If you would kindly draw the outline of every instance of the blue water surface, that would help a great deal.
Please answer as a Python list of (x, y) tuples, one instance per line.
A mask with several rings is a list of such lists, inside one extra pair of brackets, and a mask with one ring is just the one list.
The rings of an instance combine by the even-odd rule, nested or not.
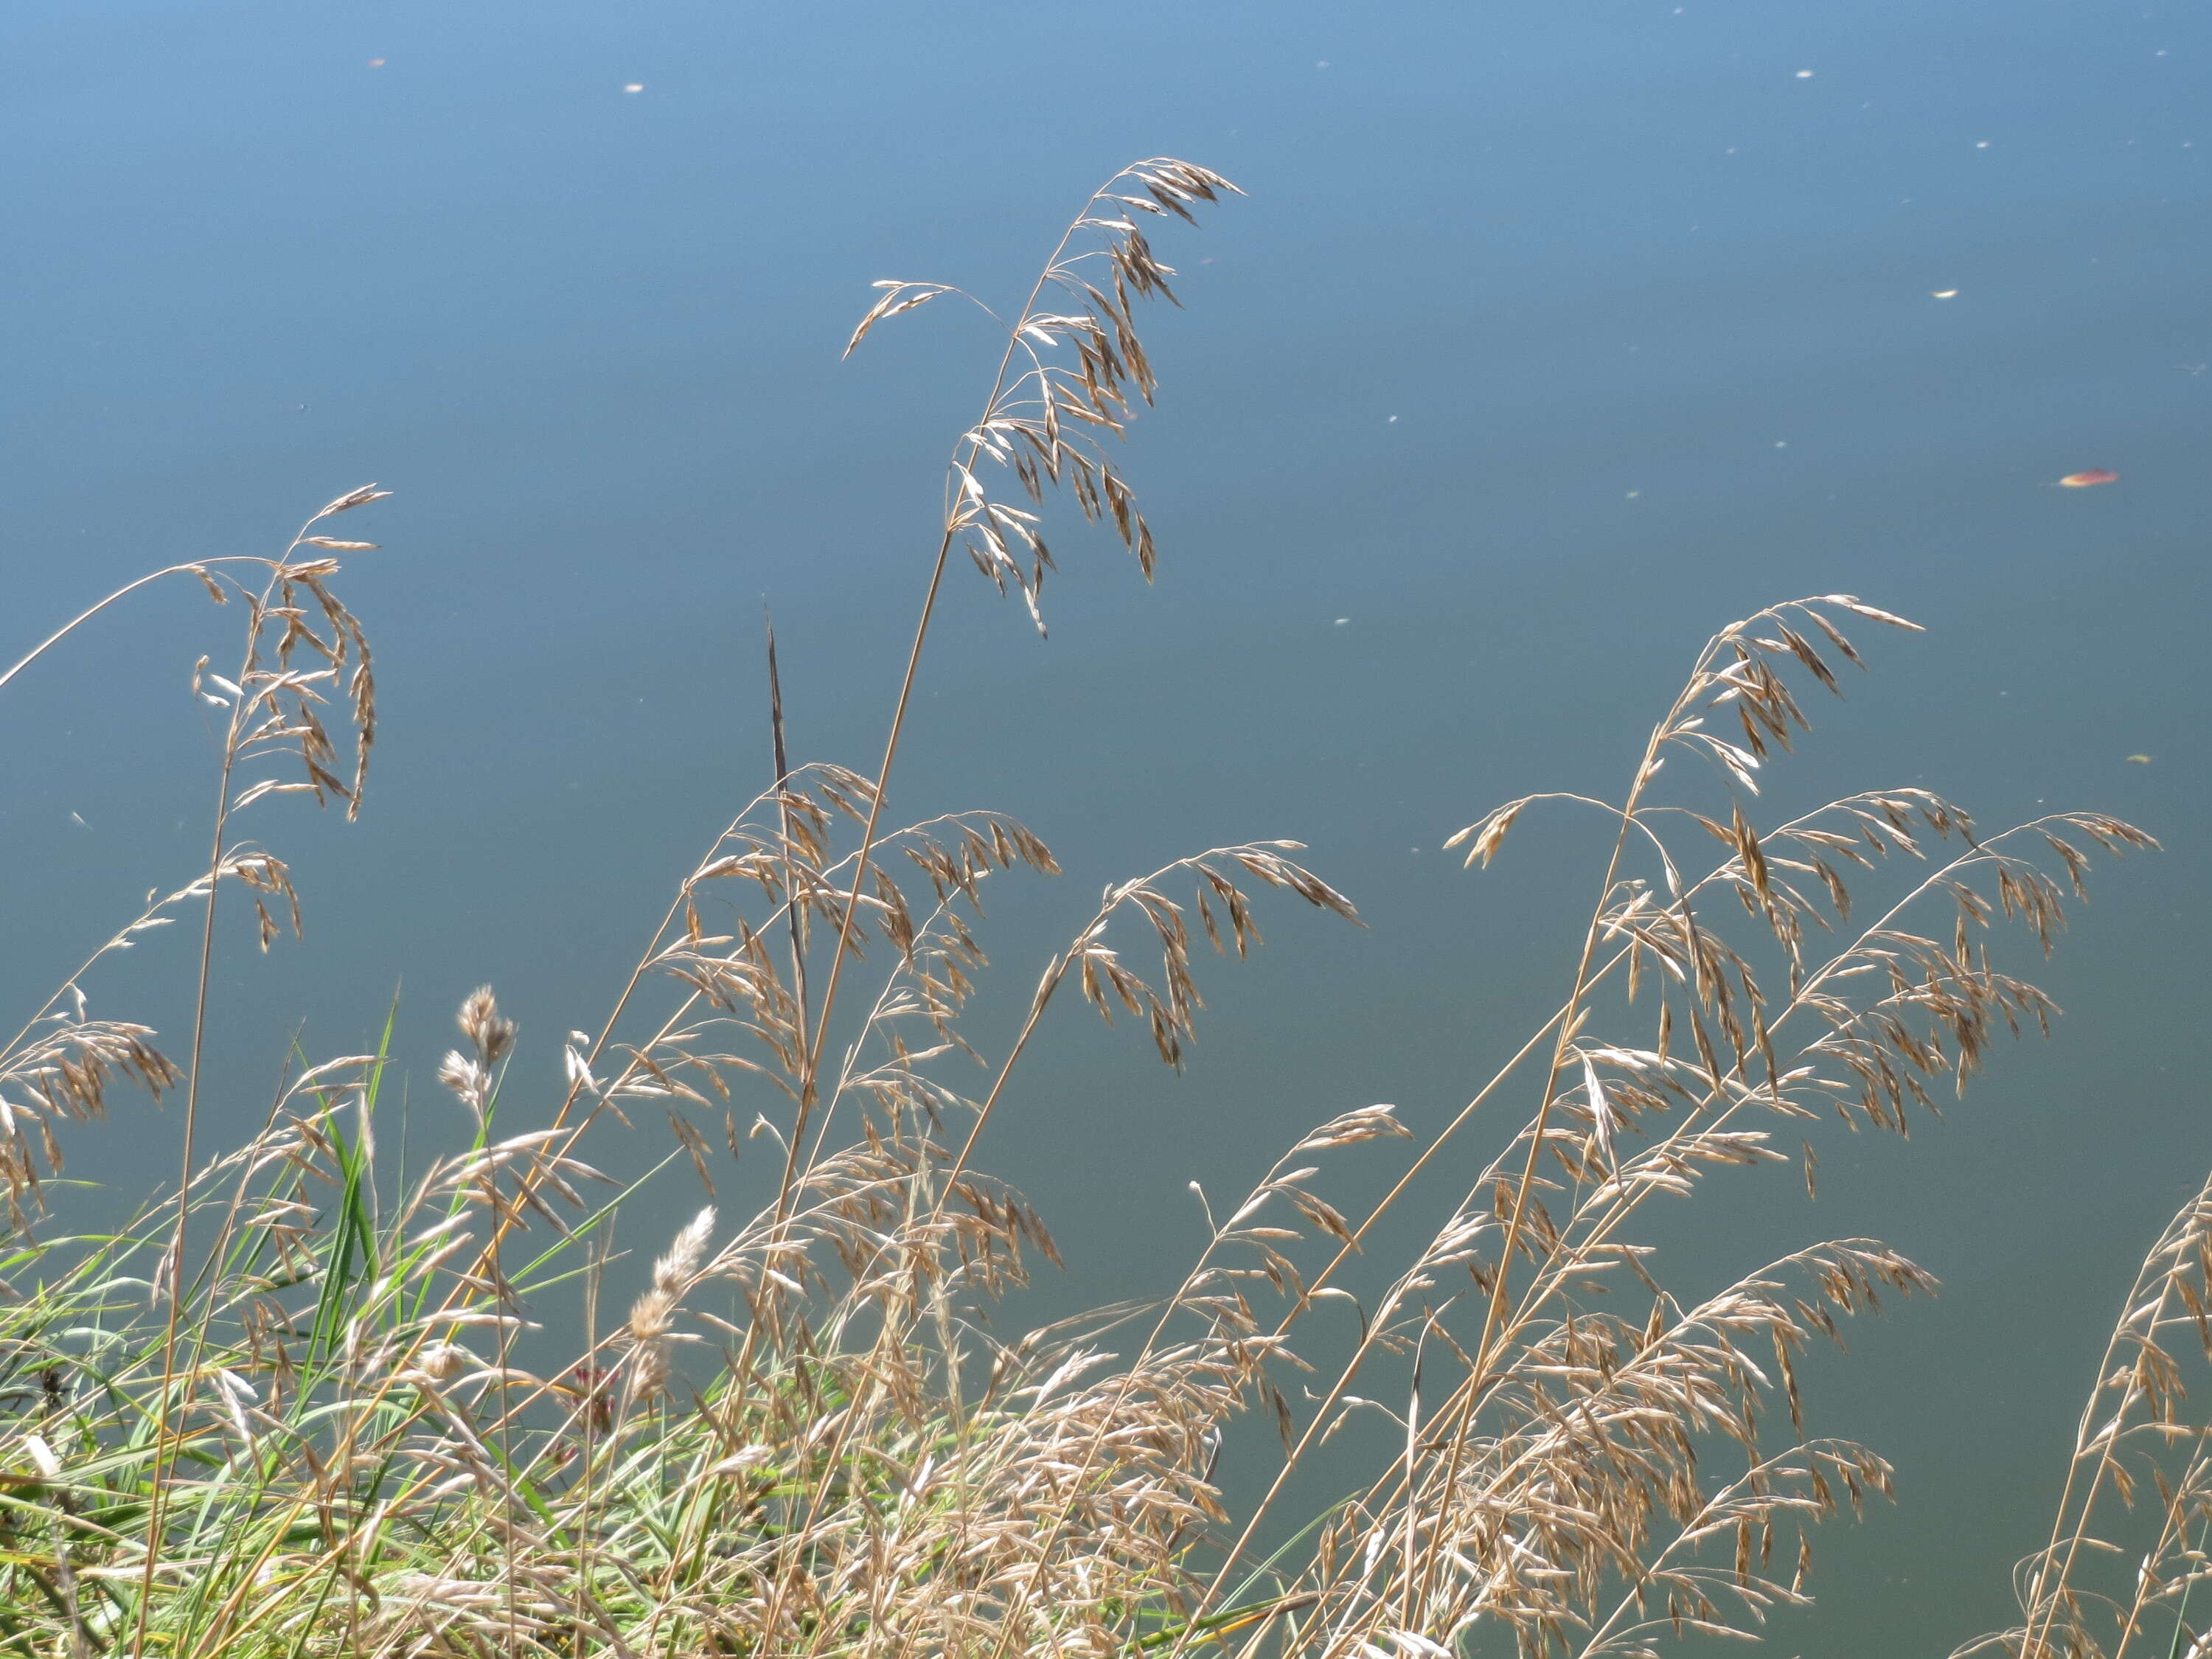
[[(1164, 389), (1124, 455), (1163, 547), (1152, 586), (1106, 538), (1065, 531), (1047, 641), (963, 568), (946, 592), (894, 790), (899, 815), (992, 805), (1029, 821), (1068, 874), (1006, 884), (987, 936), (1000, 973), (978, 1030), (1004, 1037), (1039, 966), (1108, 882), (1219, 841), (1288, 836), (1362, 907), (1365, 932), (1273, 907), (1254, 963), (1208, 968), (1201, 1041), (1181, 1078), (1063, 1007), (985, 1155), (1036, 1197), (1071, 1265), (1038, 1290), (1036, 1317), (1171, 1284), (1201, 1231), (1187, 1182), (1234, 1192), (1310, 1121), (1374, 1100), (1438, 1126), (1562, 994), (1605, 847), (1601, 823), (1532, 819), (1489, 872), (1464, 872), (1438, 843), (1498, 799), (1541, 787), (1618, 793), (1647, 727), (1709, 632), (1771, 599), (1844, 590), (1912, 617), (1777, 779), (1780, 805), (1893, 782), (1943, 789), (1990, 824), (2076, 805), (2140, 820), (2169, 850), (2107, 877), (2042, 980), (2069, 1012), (2051, 1044), (1998, 1055), (1978, 1090), (1909, 1144), (1831, 1135), (1814, 1206), (1789, 1174), (1724, 1183), (1662, 1234), (1686, 1285), (1708, 1286), (1817, 1236), (1880, 1235), (1946, 1279), (1947, 1297), (1868, 1326), (1810, 1381), (1817, 1427), (1872, 1441), (1898, 1464), (1900, 1503), (1827, 1534), (1812, 1612), (1780, 1625), (1784, 1652), (1938, 1652), (2006, 1617), (2008, 1565), (2041, 1539), (2080, 1397), (2134, 1260), (2212, 1160), (2202, 1073), (2209, 817), (2204, 757), (2212, 18), (2202, 3), (1592, 0), (1555, 5), (960, 0), (949, 6), (17, 1), (0, 15), (6, 374), (0, 377), (0, 642), (10, 660), (64, 617), (156, 562), (274, 549), (321, 501), (374, 478), (398, 494), (343, 526), (383, 544), (341, 578), (377, 649), (383, 726), (361, 823), (275, 810), (253, 830), (295, 864), (309, 933), (264, 957), (228, 936), (215, 988), (206, 1135), (258, 1124), (294, 1033), (320, 1054), (371, 1042), (396, 985), (417, 1133), (451, 1128), (430, 1076), (459, 995), (490, 980), (525, 1029), (514, 1110), (556, 1087), (559, 1034), (597, 1021), (679, 875), (769, 769), (760, 613), (775, 611), (796, 751), (873, 769), (933, 546), (944, 455), (981, 401), (998, 345), (980, 315), (937, 306), (837, 356), (875, 277), (945, 280), (1012, 305), (1087, 190), (1128, 159), (1182, 155), (1234, 178), (1250, 197), (1158, 235), (1187, 307), (1148, 319)], [(187, 582), (119, 608), (8, 688), (0, 732), (0, 989), (29, 1007), (153, 887), (180, 885), (204, 854), (214, 728), (186, 689), (194, 658), (233, 652), (230, 622)], [(70, 1140), (71, 1173), (141, 1194), (174, 1166), (178, 1121), (134, 1101)], [(179, 1030), (190, 1014), (190, 941), (161, 938), (94, 987), (96, 1010)]]

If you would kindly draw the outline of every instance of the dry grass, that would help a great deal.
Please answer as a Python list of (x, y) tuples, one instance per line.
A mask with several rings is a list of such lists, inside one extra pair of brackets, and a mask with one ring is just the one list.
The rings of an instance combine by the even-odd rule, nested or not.
[(2212, 1422), (2189, 1407), (2187, 1381), (2212, 1362), (2212, 1180), (2172, 1217), (2142, 1263), (2103, 1353), (2075, 1434), (2048, 1541), (2014, 1569), (2014, 1588), (2021, 1615), (2020, 1624), (1960, 1646), (1954, 1657), (1998, 1652), (2027, 1659), (2124, 1659), (2128, 1653), (2198, 1656), (2212, 1650), (2200, 1601), (2192, 1623), (2191, 1602), (2212, 1570), (2206, 1549), (2212, 1517)]
[[(1351, 918), (1352, 905), (1275, 841), (1214, 848), (1113, 887), (1043, 968), (1004, 1052), (971, 1048), (960, 1021), (982, 981), (975, 898), (1001, 872), (1055, 869), (1042, 841), (997, 811), (889, 827), (887, 793), (947, 564), (959, 547), (1042, 628), (1046, 501), (1065, 494), (1152, 571), (1153, 538), (1104, 442), (1155, 389), (1134, 313), (1170, 282), (1140, 227), (1215, 203), (1232, 187), (1203, 168), (1155, 159), (1117, 174), (1078, 215), (1017, 317), (980, 419), (957, 441), (923, 608), (876, 775), (786, 763), (776, 718), (776, 780), (702, 853), (604, 1022), (568, 1038), (561, 1099), (501, 1099), (518, 1035), (486, 989), (468, 999), (439, 1077), (457, 1102), (462, 1144), (405, 1182), (376, 1136), (390, 1046), (301, 1066), (247, 1145), (198, 1157), (199, 1025), (179, 1066), (140, 1026), (89, 1018), (81, 989), (106, 956), (173, 920), (198, 919), (202, 1024), (217, 910), (236, 891), (257, 907), (264, 948), (295, 903), (287, 868), (238, 826), (286, 792), (358, 807), (375, 716), (365, 638), (331, 588), (345, 543), (316, 530), (379, 492), (341, 497), (271, 560), (176, 568), (245, 605), (240, 670), (195, 687), (229, 714), (207, 869), (95, 952), (0, 1056), (0, 1159), (21, 1230), (0, 1334), (10, 1389), (0, 1462), (0, 1645), (28, 1655), (1182, 1655), (1646, 1654), (1669, 1634), (1747, 1626), (1803, 1595), (1814, 1522), (1889, 1483), (1878, 1456), (1807, 1432), (1793, 1356), (1847, 1316), (1930, 1285), (1921, 1268), (1865, 1238), (1812, 1245), (1694, 1302), (1658, 1283), (1638, 1230), (1653, 1200), (1694, 1200), (1711, 1169), (1795, 1162), (1814, 1181), (1814, 1133), (1905, 1127), (2051, 1006), (1990, 959), (1993, 924), (2015, 922), (2047, 951), (2091, 859), (2149, 842), (2097, 813), (2062, 813), (1990, 836), (1925, 790), (1875, 791), (1756, 828), (1759, 776), (1805, 726), (1796, 697), (1858, 663), (1846, 628), (1911, 624), (1840, 594), (1768, 607), (1712, 638), (1616, 801), (1531, 796), (1461, 832), (1483, 864), (1528, 811), (1594, 810), (1618, 830), (1559, 1006), (1363, 1215), (1340, 1212), (1323, 1175), (1341, 1148), (1408, 1136), (1388, 1107), (1346, 1113), (1304, 1135), (1221, 1215), (1202, 1257), (1164, 1297), (1003, 1341), (975, 1316), (1054, 1249), (1040, 1218), (975, 1158), (994, 1114), (1020, 1106), (1019, 1060), (1063, 989), (1143, 1025), (1163, 1060), (1178, 1061), (1200, 1007), (1194, 957), (1251, 948), (1262, 889)], [(57, 1129), (104, 1110), (118, 1079), (185, 1096), (181, 1182), (110, 1236), (30, 1242)], [(676, 1162), (709, 1181), (748, 1136), (777, 1147), (775, 1190), (734, 1224), (705, 1209), (668, 1236), (624, 1310), (612, 1237), (628, 1198), (586, 1161), (590, 1139), (665, 1119)], [(1262, 1562), (1296, 1478), (1352, 1413), (1386, 1416), (1392, 1443), (1358, 1491)], [(1346, 1263), (1427, 1175), (1459, 1193), (1378, 1294), (1352, 1295)], [(1231, 1516), (1214, 1483), (1224, 1429), (1251, 1412), (1275, 1422), (1284, 1447), (1265, 1497)], [(2203, 1203), (2166, 1246), (2164, 1290), (2201, 1319)], [(2057, 1626), (2070, 1534), (2033, 1583), (2029, 1620)], [(852, 340), (951, 289), (890, 283)], [(2120, 1479), (2110, 1438), (2084, 1443), (2083, 1508)], [(1478, 1110), (1522, 1098), (1528, 1121), (1501, 1145), (1474, 1145)], [(2172, 1322), (2159, 1310), (2123, 1330), (2130, 1357)], [(2171, 1400), (2149, 1382), (2130, 1400), (2154, 1417)]]

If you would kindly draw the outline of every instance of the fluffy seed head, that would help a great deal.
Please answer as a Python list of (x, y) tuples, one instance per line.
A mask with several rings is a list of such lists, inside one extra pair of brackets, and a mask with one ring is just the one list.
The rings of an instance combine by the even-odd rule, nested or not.
[(483, 1066), (495, 1065), (511, 1048), (518, 1029), (514, 1022), (500, 1016), (492, 988), (488, 985), (478, 987), (464, 1000), (457, 1016), (458, 1025), (476, 1049)]

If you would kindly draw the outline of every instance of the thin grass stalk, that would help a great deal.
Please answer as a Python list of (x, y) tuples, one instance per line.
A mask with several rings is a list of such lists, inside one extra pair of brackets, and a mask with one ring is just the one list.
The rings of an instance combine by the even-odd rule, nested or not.
[[(869, 870), (883, 805), (903, 732), (915, 683), (957, 527), (954, 522), (949, 482), (946, 518), (903, 671), (854, 873), (835, 945), (814, 1036), (807, 1045), (799, 1116), (792, 1136), (794, 1146), (802, 1139), (815, 1091), (816, 1078), (851, 942), (851, 931)], [(1079, 213), (1068, 225), (1035, 281), (1004, 349), (977, 425), (986, 423), (998, 407), (1021, 334), (1060, 259), (1097, 200), (1124, 174), (1119, 172), (1089, 198)], [(970, 437), (955, 449), (963, 469), (971, 469), (981, 452), (981, 439)], [(792, 1173), (787, 1170), (778, 1211), (787, 1204)]]
[[(174, 1380), (176, 1339), (185, 1295), (184, 1263), (206, 1026), (211, 983), (215, 931), (231, 805), (231, 787), (248, 699), (243, 696), (232, 699), (221, 759), (207, 873), (208, 890), (197, 969), (193, 1023), (181, 1134), (182, 1146), (178, 1212), (168, 1261), (169, 1306), (164, 1334), (161, 1399), (166, 1401)], [(132, 1638), (133, 1659), (142, 1656), (161, 1547), (170, 1445), (165, 1422), (157, 1431), (153, 1450), (146, 1557), (138, 1616)], [(301, 545), (313, 526), (332, 511), (327, 507), (301, 526), (271, 571), (248, 620), (247, 644), (240, 659), (238, 683), (246, 685), (256, 649), (263, 611), (276, 590), (282, 567)], [(111, 601), (105, 600), (48, 640), (52, 643)]]
[(773, 623), (764, 614), (771, 734), (780, 826), (786, 846), (785, 884), (787, 896), (784, 907), (790, 943), (790, 968), (800, 1029), (805, 1030), (810, 1019), (807, 975), (806, 928), (804, 908), (795, 902), (796, 884), (788, 848), (793, 834), (792, 811), (787, 795), (793, 774), (787, 751), (783, 702)]
[[(1681, 708), (1679, 701), (1667, 720), (1654, 728), (1637, 771), (1608, 860), (1595, 910), (1588, 926), (1564, 1013), (1553, 1028), (1555, 1035), (1541, 1102), (1515, 1196), (1511, 1216), (1500, 1251), (1496, 1280), (1476, 1347), (1468, 1398), (1474, 1399), (1479, 1379), (1492, 1362), (1524, 1219), (1568, 1047), (1582, 1024), (1581, 1005), (1587, 990), (1600, 933), (1642, 794), (1651, 776), (1662, 733)], [(1418, 1594), (1409, 1572), (1402, 1617), (1404, 1628), (1413, 1629), (1416, 1600), (1425, 1601), (1436, 1557), (1429, 1556)], [(1446, 1491), (1456, 1484), (1464, 1435), (1454, 1432), (1452, 1454), (1442, 1480)], [(1407, 1473), (1409, 1483), (1419, 1481), (1409, 1432)], [(1407, 1502), (1409, 1553), (1415, 1498), (1410, 1493)]]
[(1, 689), (52, 648), (112, 605), (136, 592), (172, 575), (191, 574), (207, 580), (210, 568), (242, 563), (267, 568), (271, 562), (263, 556), (234, 555), (175, 563), (143, 575), (117, 588), (53, 631), (32, 649), (0, 674)]
[[(816, 1094), (821, 1056), (838, 996), (892, 772), (906, 724), (914, 688), (953, 542), (958, 532), (951, 478), (955, 471), (969, 474), (982, 452), (981, 438), (974, 431), (956, 447), (956, 459), (947, 469), (947, 514), (905, 665), (843, 910), (812, 1038), (806, 1045), (799, 1109), (775, 1207), (779, 1223), (787, 1212), (796, 1174), (799, 1146), (805, 1136)], [(975, 428), (986, 427), (998, 409), (1013, 359), (1042, 295), (1072, 242), (1097, 203), (1131, 170), (1124, 168), (1094, 191), (1064, 231), (1036, 279), (1008, 337)], [(987, 1115), (1013, 1059), (1018, 1058), (1042, 1012), (1042, 998), (1035, 1001), (1020, 1036), (984, 1111)], [(781, 1611), (784, 1581), (779, 1578), (764, 1625), (772, 1631)], [(953, 1172), (955, 1179), (976, 1138), (972, 1130)], [(819, 1494), (810, 1503), (809, 1524), (819, 1508)]]

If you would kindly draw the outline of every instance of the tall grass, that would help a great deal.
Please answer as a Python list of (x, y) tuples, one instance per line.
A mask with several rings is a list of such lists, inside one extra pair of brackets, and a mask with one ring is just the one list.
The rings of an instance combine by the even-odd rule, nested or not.
[[(1759, 777), (1806, 726), (1798, 699), (1860, 663), (1846, 629), (1912, 624), (1843, 594), (1767, 606), (1703, 647), (1616, 801), (1538, 794), (1499, 807), (1455, 838), (1484, 865), (1528, 812), (1593, 811), (1615, 830), (1556, 1010), (1410, 1153), (1381, 1201), (1347, 1214), (1327, 1194), (1340, 1151), (1412, 1134), (1388, 1106), (1344, 1112), (1303, 1135), (1214, 1218), (1203, 1255), (1158, 1299), (1005, 1339), (978, 1316), (1054, 1250), (1037, 1214), (983, 1166), (989, 1124), (1035, 1093), (1018, 1066), (1042, 1019), (1073, 998), (1138, 1024), (1171, 1066), (1193, 1033), (1200, 949), (1245, 954), (1267, 892), (1352, 920), (1352, 905), (1274, 840), (1208, 849), (1111, 887), (1041, 969), (1003, 1049), (971, 1048), (961, 1020), (985, 984), (975, 901), (1002, 873), (1054, 871), (1045, 844), (1005, 813), (979, 810), (901, 826), (888, 808), (909, 704), (957, 550), (1044, 626), (1045, 505), (1068, 497), (1152, 572), (1154, 539), (1108, 444), (1156, 388), (1136, 313), (1173, 290), (1144, 228), (1215, 205), (1234, 187), (1203, 168), (1159, 158), (1128, 167), (1085, 203), (1016, 314), (978, 420), (956, 440), (921, 610), (875, 772), (787, 763), (775, 716), (776, 779), (702, 852), (604, 1020), (568, 1037), (557, 1099), (502, 1091), (519, 1035), (487, 988), (467, 999), (438, 1077), (456, 1103), (456, 1149), (409, 1173), (380, 1128), (392, 1048), (295, 1065), (258, 1134), (208, 1155), (198, 1132), (217, 912), (252, 903), (264, 945), (297, 915), (288, 868), (244, 831), (289, 793), (359, 807), (375, 722), (368, 642), (333, 587), (356, 543), (325, 531), (383, 492), (340, 496), (270, 559), (180, 566), (243, 618), (236, 672), (194, 683), (227, 720), (206, 869), (107, 940), (0, 1057), (0, 1159), (18, 1230), (0, 1322), (7, 1419), (0, 1455), (0, 1644), (25, 1655), (1179, 1655), (1202, 1646), (1247, 1655), (1634, 1654), (1803, 1601), (1814, 1523), (1890, 1482), (1876, 1455), (1808, 1431), (1795, 1357), (1844, 1317), (1932, 1281), (1874, 1240), (1816, 1243), (1696, 1300), (1668, 1291), (1639, 1231), (1656, 1200), (1696, 1200), (1711, 1169), (1792, 1164), (1813, 1183), (1816, 1133), (1905, 1127), (2051, 1006), (1990, 955), (1999, 922), (2049, 948), (2092, 858), (2150, 844), (2117, 819), (2071, 811), (1984, 836), (1955, 805), (1917, 787), (1856, 793), (1783, 823), (1757, 823)], [(40, 1241), (39, 1189), (70, 1122), (105, 1113), (118, 1081), (184, 1098), (179, 1180), (112, 1232)], [(608, 1181), (592, 1144), (666, 1123), (672, 1163), (710, 1182), (748, 1136), (775, 1149), (775, 1180), (750, 1215), (653, 1221), (650, 1271), (622, 1263), (616, 1223), (666, 1213), (658, 1188)], [(82, 992), (108, 956), (175, 921), (198, 924), (198, 1012), (181, 1063), (143, 1026), (90, 1018)], [(1288, 1513), (1323, 1446), (1354, 1413), (1380, 1414), (1389, 1441), (1352, 1496), (1316, 1515)], [(1343, 1283), (1352, 1255), (1439, 1181), (1454, 1192), (1380, 1290)], [(1272, 1421), (1282, 1448), (1231, 1514), (1216, 1468), (1234, 1419)], [(850, 343), (889, 319), (955, 289), (888, 283)], [(1516, 1101), (1526, 1121), (1502, 1140), (1475, 1131)]]
[(2021, 1622), (1955, 1649), (1954, 1659), (1995, 1651), (2027, 1659), (2124, 1659), (2128, 1654), (2200, 1656), (2212, 1649), (2201, 1592), (2212, 1572), (2212, 1421), (2189, 1404), (2189, 1382), (2204, 1389), (2203, 1370), (2212, 1364), (2212, 1178), (2167, 1223), (2141, 1263), (2104, 1350), (2069, 1454), (2051, 1531), (2044, 1546), (2019, 1563), (2013, 1577)]

